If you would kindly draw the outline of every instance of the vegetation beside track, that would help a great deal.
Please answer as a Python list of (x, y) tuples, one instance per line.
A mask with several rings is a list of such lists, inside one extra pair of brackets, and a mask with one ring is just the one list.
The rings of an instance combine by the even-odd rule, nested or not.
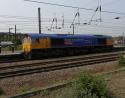
[(119, 66), (125, 66), (125, 58), (121, 53), (119, 56), (118, 62)]
[(89, 97), (96, 98), (112, 98), (110, 92), (107, 87), (105, 81), (105, 80), (100, 77), (91, 75), (92, 74), (85, 73), (83, 74), (82, 74), (74, 81), (72, 86), (74, 90), (74, 94), (73, 92), (74, 98), (91, 98)]
[(4, 92), (0, 87), (0, 96), (4, 94)]
[[(79, 83), (75, 84), (75, 88), (78, 88), (74, 90), (74, 89), (72, 89), (72, 86), (68, 86), (64, 88), (59, 89), (55, 91), (49, 92), (46, 95), (44, 95), (42, 93), (38, 96), (37, 97), (35, 96), (35, 97), (31, 97), (31, 98), (41, 98), (42, 97), (42, 98), (101, 98), (101, 97), (97, 97), (96, 94), (94, 94), (92, 95), (89, 90), (89, 93), (87, 95), (86, 92), (84, 91), (84, 86), (85, 86), (85, 89), (86, 87), (90, 87), (91, 89), (92, 90), (93, 87), (95, 87), (95, 89), (98, 89), (94, 91), (97, 93), (98, 92), (98, 94), (101, 94), (104, 95), (102, 98), (125, 98), (125, 93), (124, 92), (125, 92), (125, 83), (124, 80), (125, 80), (125, 68), (122, 68), (122, 70), (120, 70), (118, 69), (118, 71), (115, 70), (115, 71), (108, 72), (106, 73), (105, 74), (103, 73), (103, 74), (100, 74), (102, 78), (103, 77), (105, 80), (108, 80), (104, 83), (104, 81), (100, 80), (100, 78), (97, 78), (97, 81), (95, 82), (94, 83), (92, 82), (93, 81), (93, 78), (90, 78), (90, 81), (88, 81), (89, 80), (89, 78), (87, 77), (83, 79), (83, 78), (81, 79), (81, 77), (79, 78), (80, 80), (77, 81)], [(81, 94), (85, 94), (84, 97), (83, 96), (81, 96)], [(92, 83), (86, 84), (86, 83), (91, 82)], [(98, 92), (99, 89), (100, 91)], [(85, 81), (83, 81), (85, 79)], [(87, 80), (88, 82), (86, 82)], [(83, 84), (83, 82), (85, 83)], [(107, 85), (107, 87), (105, 87)], [(84, 92), (82, 92), (83, 90)], [(74, 94), (76, 95), (74, 96)], [(87, 86), (84, 85), (87, 85)], [(88, 78), (86, 79), (86, 78)], [(99, 81), (98, 80), (99, 79)], [(74, 85), (73, 86), (74, 87)], [(98, 86), (96, 87), (96, 86)], [(120, 69), (121, 69), (121, 68)], [(99, 75), (99, 74), (98, 75)], [(91, 77), (91, 76), (90, 76)], [(95, 78), (94, 78), (95, 79)], [(92, 79), (92, 80), (91, 79)], [(105, 83), (106, 83), (106, 84)], [(79, 85), (80, 84), (80, 85)], [(100, 89), (101, 89), (101, 90)], [(107, 89), (108, 89), (108, 90)], [(75, 92), (75, 93), (74, 93)], [(79, 95), (80, 94), (80, 95)]]

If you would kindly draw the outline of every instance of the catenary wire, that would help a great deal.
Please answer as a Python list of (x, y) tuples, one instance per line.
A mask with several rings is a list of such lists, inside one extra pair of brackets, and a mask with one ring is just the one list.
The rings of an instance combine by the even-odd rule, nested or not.
[[(26, 1), (31, 2), (44, 4), (56, 6), (59, 6), (71, 8), (82, 9), (86, 10), (95, 11), (95, 9), (91, 9), (80, 7), (68, 5), (59, 4), (46, 2), (39, 1), (31, 0), (23, 0)], [(125, 15), (125, 13), (118, 12), (108, 11), (103, 10), (100, 12), (110, 13), (114, 14), (118, 14)]]

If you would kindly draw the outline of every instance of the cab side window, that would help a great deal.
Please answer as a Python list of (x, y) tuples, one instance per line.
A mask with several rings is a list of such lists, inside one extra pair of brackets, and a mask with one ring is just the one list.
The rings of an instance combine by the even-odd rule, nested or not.
[(39, 42), (39, 39), (36, 39), (36, 41), (39, 45), (40, 40)]

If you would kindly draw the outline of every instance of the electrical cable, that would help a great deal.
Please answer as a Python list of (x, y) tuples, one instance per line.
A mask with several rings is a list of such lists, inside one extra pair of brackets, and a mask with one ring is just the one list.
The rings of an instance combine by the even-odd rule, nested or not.
[[(23, 0), (26, 1), (31, 2), (44, 4), (56, 6), (59, 6), (71, 8), (82, 9), (86, 10), (95, 11), (94, 9), (90, 9), (86, 8), (73, 6), (69, 5), (58, 4), (45, 2), (32, 0)], [(118, 12), (108, 11), (102, 10), (101, 12), (107, 13), (118, 14), (125, 15), (125, 13)]]

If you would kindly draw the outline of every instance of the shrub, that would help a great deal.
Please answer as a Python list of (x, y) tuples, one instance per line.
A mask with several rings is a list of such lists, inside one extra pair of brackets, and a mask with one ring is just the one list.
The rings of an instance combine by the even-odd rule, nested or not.
[(0, 96), (4, 94), (4, 92), (0, 87)]
[(43, 96), (49, 95), (49, 91), (48, 90), (44, 90), (40, 92), (42, 93)]
[(17, 45), (21, 45), (21, 43), (22, 43), (20, 39), (15, 39), (17, 40), (13, 40), (13, 42), (17, 47)]
[(105, 84), (104, 79), (101, 78), (96, 76), (93, 76), (87, 73), (85, 73), (81, 75), (78, 77), (79, 78), (75, 80), (72, 85), (74, 90), (74, 94), (75, 98), (110, 98), (109, 96), (109, 92), (106, 86), (106, 82)]
[(125, 66), (125, 59), (123, 55), (121, 53), (119, 56), (118, 63), (119, 65), (124, 66)]
[(30, 85), (26, 84), (25, 84), (21, 86), (18, 90), (19, 93), (26, 92), (31, 90)]

